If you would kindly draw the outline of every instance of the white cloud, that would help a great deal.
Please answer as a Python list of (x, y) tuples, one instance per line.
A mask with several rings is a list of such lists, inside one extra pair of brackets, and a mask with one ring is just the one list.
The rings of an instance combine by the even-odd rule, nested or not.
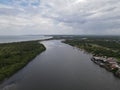
[(9, 32), (15, 32), (10, 34), (14, 34), (61, 34), (116, 34), (120, 33), (120, 8), (120, 4), (119, 0), (12, 0), (14, 1), (10, 4), (9, 5), (5, 4), (0, 4), (0, 34), (6, 34), (6, 30)]

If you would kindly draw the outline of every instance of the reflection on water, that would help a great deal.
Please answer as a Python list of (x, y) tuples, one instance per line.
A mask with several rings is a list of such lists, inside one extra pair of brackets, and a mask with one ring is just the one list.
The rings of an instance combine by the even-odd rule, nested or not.
[(47, 48), (47, 50), (41, 54), (39, 55), (24, 68), (10, 78), (6, 81), (0, 86), (1, 88), (0, 90), (44, 90), (120, 90), (120, 79), (117, 78), (113, 76), (113, 74), (100, 67), (92, 62), (91, 63), (90, 57), (91, 59), (91, 55), (84, 53), (84, 51), (80, 51), (80, 50), (76, 48), (63, 43), (60, 42), (62, 41), (56, 40), (52, 40), (50, 41), (46, 41), (42, 42)]

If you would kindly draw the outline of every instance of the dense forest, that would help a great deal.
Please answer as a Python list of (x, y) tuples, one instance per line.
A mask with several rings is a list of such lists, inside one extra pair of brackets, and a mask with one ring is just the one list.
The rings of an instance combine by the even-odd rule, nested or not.
[(101, 38), (103, 39), (99, 38), (89, 38), (91, 39), (87, 38), (81, 38), (77, 39), (67, 39), (63, 42), (69, 44), (73, 46), (75, 46), (82, 49), (86, 50), (88, 52), (92, 53), (93, 55), (104, 56), (110, 57), (114, 57), (118, 59), (120, 62), (120, 41), (117, 39), (115, 39), (111, 38), (113, 39), (108, 38), (110, 39), (106, 38), (108, 39), (103, 38), (105, 39)]
[(41, 44), (37, 42), (39, 41), (28, 41), (24, 42), (20, 42), (12, 43), (0, 44), (0, 81), (1, 81), (10, 76), (23, 67), (31, 60), (37, 56), (35, 55), (37, 55), (46, 49), (45, 48), (42, 44)]

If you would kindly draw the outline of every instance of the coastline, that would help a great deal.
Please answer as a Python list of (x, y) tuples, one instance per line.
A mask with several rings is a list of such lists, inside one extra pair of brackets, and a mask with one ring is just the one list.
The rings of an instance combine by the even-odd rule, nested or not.
[(96, 64), (103, 68), (104, 68), (108, 71), (112, 72), (116, 77), (120, 78), (120, 62), (117, 58), (113, 57), (111, 57), (104, 55), (100, 55), (96, 53), (92, 52), (92, 49), (87, 49), (89, 48), (86, 49), (84, 45), (78, 45), (72, 42), (72, 40), (68, 41), (70, 40), (66, 41), (66, 40), (62, 42), (78, 48), (82, 50), (84, 50), (92, 55), (91, 61), (92, 61)]
[(11, 76), (18, 71), (24, 67), (39, 54), (46, 50), (45, 46), (42, 44), (38, 42), (42, 40), (35, 40), (33, 41), (23, 41), (19, 42), (7, 43), (1, 43), (0, 46), (0, 82), (2, 83), (3, 81)]

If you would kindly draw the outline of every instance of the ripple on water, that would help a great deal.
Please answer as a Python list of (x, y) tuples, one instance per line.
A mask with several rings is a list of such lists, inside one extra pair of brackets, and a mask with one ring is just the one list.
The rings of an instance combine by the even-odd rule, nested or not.
[(14, 83), (7, 85), (5, 87), (4, 86), (2, 90), (17, 90), (17, 85)]

